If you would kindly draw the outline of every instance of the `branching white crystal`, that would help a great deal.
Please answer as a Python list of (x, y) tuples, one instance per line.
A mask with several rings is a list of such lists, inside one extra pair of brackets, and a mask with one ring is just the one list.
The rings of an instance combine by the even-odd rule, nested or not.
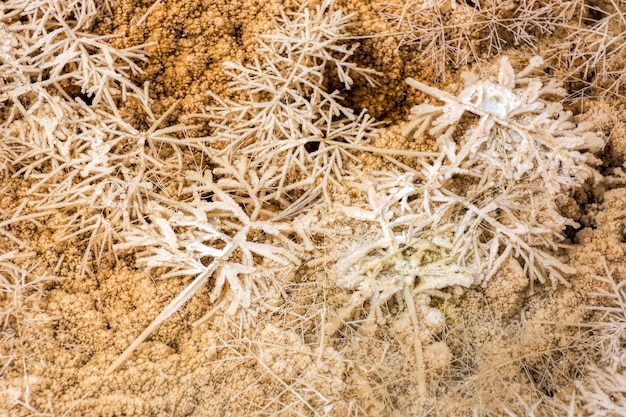
[(419, 140), (426, 135), (435, 138), (440, 150), (437, 157), (421, 161), (420, 175), (374, 173), (368, 192), (368, 207), (342, 207), (343, 213), (352, 219), (381, 225), (378, 236), (347, 252), (335, 268), (340, 284), (356, 290), (363, 299), (372, 299), (373, 304), (381, 304), (394, 294), (408, 287), (415, 291), (426, 291), (456, 285), (486, 284), (510, 257), (515, 258), (532, 281), (568, 284), (565, 276), (575, 271), (553, 253), (563, 246), (565, 226), (577, 227), (577, 223), (563, 216), (555, 203), (555, 195), (578, 187), (595, 175), (593, 153), (604, 145), (603, 139), (585, 124), (576, 124), (571, 113), (545, 97), (564, 93), (558, 83), (551, 81), (544, 85), (539, 78), (531, 76), (532, 70), (542, 64), (540, 59), (533, 59), (527, 68), (516, 74), (505, 56), (501, 61), (497, 79), (481, 80), (472, 75), (465, 75), (466, 87), (456, 96), (409, 78), (406, 82), (439, 100), (442, 104), (423, 103), (414, 107), (403, 133)]
[[(349, 46), (344, 40), (349, 38), (346, 30), (353, 15), (344, 15), (339, 9), (334, 10), (334, 0), (325, 0), (312, 11), (306, 1), (298, 12), (285, 14), (280, 18), (275, 32), (260, 38), (256, 59), (249, 65), (228, 61), (224, 65), (225, 72), (233, 79), (229, 86), (233, 92), (242, 92), (245, 98), (239, 100), (222, 100), (214, 96), (216, 105), (209, 107), (206, 114), (215, 130), (209, 141), (214, 142), (227, 142), (225, 153), (232, 155), (242, 153), (248, 156), (253, 167), (262, 173), (272, 170), (277, 180), (276, 197), (307, 184), (311, 185), (319, 178), (324, 187), (326, 183), (339, 180), (345, 173), (344, 163), (349, 160), (358, 161), (353, 152), (373, 134), (374, 122), (365, 110), (358, 113), (342, 104), (343, 97), (336, 91), (327, 91), (325, 86), (329, 70), (334, 70), (346, 90), (354, 84), (353, 76), (358, 75), (373, 85), (374, 70), (359, 67), (350, 61), (357, 45)], [(299, 179), (294, 185), (287, 178), (291, 175)]]

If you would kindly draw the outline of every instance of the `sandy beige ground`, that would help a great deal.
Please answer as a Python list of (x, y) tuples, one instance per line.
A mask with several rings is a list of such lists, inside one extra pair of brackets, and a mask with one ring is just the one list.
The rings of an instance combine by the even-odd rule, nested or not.
[[(364, 314), (357, 314), (342, 324), (340, 312), (350, 296), (333, 286), (325, 268), (304, 268), (282, 285), (284, 304), (253, 318), (223, 316), (220, 312), (195, 328), (192, 323), (209, 311), (209, 287), (198, 294), (150, 337), (124, 365), (107, 377), (104, 371), (187, 283), (185, 279), (160, 280), (135, 268), (131, 256), (102, 264), (91, 274), (80, 276), (75, 272), (81, 256), (81, 245), (55, 245), (55, 218), (46, 219), (39, 224), (13, 225), (10, 232), (30, 245), (35, 255), (22, 261), (43, 278), (36, 282), (25, 282), (18, 292), (1, 295), (0, 306), (16, 334), (0, 342), (0, 356), (14, 359), (0, 370), (0, 415), (109, 416), (204, 416), (301, 415), (436, 416), (504, 415), (505, 406), (522, 416), (536, 403), (538, 416), (555, 409), (550, 398), (568, 401), (576, 380), (584, 377), (587, 365), (600, 360), (591, 340), (592, 330), (582, 324), (601, 318), (590, 307), (606, 301), (594, 295), (599, 285), (594, 276), (605, 274), (601, 259), (605, 258), (616, 282), (626, 278), (626, 183), (616, 178), (563, 199), (563, 210), (583, 226), (569, 235), (571, 246), (563, 255), (579, 272), (570, 278), (571, 288), (535, 285), (531, 292), (527, 277), (507, 267), (484, 288), (449, 291), (449, 298), (432, 301), (446, 316), (446, 328), (434, 330), (435, 338), (424, 351), (427, 374), (427, 393), (420, 392), (409, 320), (400, 302), (388, 305), (388, 314), (373, 330), (361, 327)], [(228, 92), (221, 62), (251, 59), (258, 35), (272, 30), (271, 16), (292, 3), (278, 0), (162, 0), (139, 26), (135, 24), (153, 2), (146, 0), (123, 0), (97, 27), (100, 32), (127, 32), (114, 43), (120, 47), (151, 42), (151, 57), (138, 81), (149, 81), (155, 100), (155, 114), (181, 100), (170, 122), (187, 122), (208, 103), (207, 89), (224, 96)], [(423, 97), (407, 88), (403, 79), (410, 76), (445, 87), (457, 80), (451, 68), (443, 80), (436, 80), (431, 68), (419, 64), (409, 48), (397, 48), (400, 36), (380, 36), (395, 30), (376, 10), (375, 2), (353, 0), (339, 2), (347, 12), (357, 12), (353, 34), (364, 37), (356, 57), (359, 64), (379, 70), (382, 89), (360, 84), (348, 94), (351, 107), (366, 108), (376, 118), (393, 125), (404, 119), (410, 107)], [(601, 156), (604, 174), (620, 169), (626, 156), (626, 103), (622, 96), (571, 102), (572, 108), (585, 108), (585, 116), (608, 134), (609, 141)], [(11, 178), (0, 201), (0, 208), (10, 213), (24, 197), (25, 184)], [(531, 51), (509, 51), (515, 62), (529, 58)], [(415, 147), (424, 145), (388, 142), (387, 147)], [(332, 252), (333, 236), (319, 245)], [(0, 250), (13, 250), (12, 242), (2, 241)], [(385, 165), (374, 157), (370, 164)]]

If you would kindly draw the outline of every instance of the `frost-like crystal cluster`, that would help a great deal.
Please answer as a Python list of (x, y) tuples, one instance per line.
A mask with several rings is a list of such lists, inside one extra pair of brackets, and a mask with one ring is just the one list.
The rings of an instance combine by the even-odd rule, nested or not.
[(380, 304), (407, 285), (419, 291), (476, 283), (486, 284), (506, 262), (518, 262), (532, 281), (567, 283), (565, 276), (574, 272), (573, 268), (563, 263), (556, 254), (562, 243), (566, 226), (576, 227), (577, 223), (561, 214), (555, 200), (557, 193), (565, 193), (581, 185), (596, 174), (592, 166), (597, 161), (588, 151), (598, 151), (605, 143), (586, 123), (575, 124), (571, 113), (553, 99), (566, 93), (555, 80), (545, 83), (531, 72), (543, 63), (537, 58), (516, 75), (507, 57), (500, 60), (498, 79), (480, 79), (470, 74), (465, 75), (466, 86), (457, 96), (409, 78), (407, 83), (437, 99), (442, 104), (424, 103), (414, 107), (403, 133), (419, 141), (427, 137), (435, 139), (439, 147), (438, 157), (421, 161), (421, 168), (414, 174), (377, 174), (369, 188), (368, 208), (344, 207), (345, 214), (354, 219), (380, 223), (380, 237), (347, 254), (336, 268), (344, 286), (357, 289), (357, 297), (372, 298)]
[(217, 103), (207, 109), (207, 115), (214, 130), (211, 142), (226, 142), (225, 150), (230, 156), (241, 152), (251, 160), (251, 166), (263, 173), (274, 170), (271, 180), (276, 188), (275, 197), (280, 198), (286, 193), (312, 185), (320, 178), (324, 190), (328, 182), (337, 182), (345, 173), (344, 165), (348, 160), (357, 161), (354, 151), (373, 134), (374, 122), (364, 109), (358, 114), (343, 104), (343, 98), (338, 90), (327, 91), (329, 74), (334, 72), (346, 91), (352, 87), (355, 75), (374, 85), (375, 71), (357, 66), (351, 60), (357, 45), (346, 44), (347, 31), (352, 15), (345, 15), (339, 10), (333, 10), (333, 1), (325, 0), (313, 10), (304, 7), (296, 13), (283, 13), (274, 32), (260, 38), (256, 57), (253, 63), (246, 65), (235, 62), (225, 62), (224, 70), (232, 79), (229, 86), (233, 92), (241, 92), (243, 99), (235, 101), (215, 98)]
[[(90, 33), (102, 1), (9, 1), (0, 8), (0, 176), (21, 177), (28, 185), (27, 198), (11, 215), (0, 212), (0, 234), (24, 249), (27, 245), (4, 226), (54, 215), (60, 225), (56, 242), (85, 238), (82, 272), (92, 271), (91, 260), (131, 253), (140, 267), (160, 277), (189, 276), (195, 277), (108, 370), (114, 370), (158, 326), (210, 281), (212, 311), (243, 312), (244, 320), (275, 308), (285, 295), (280, 280), (295, 279), (297, 268), (317, 262), (353, 295), (353, 307), (369, 301), (375, 317), (388, 299), (401, 291), (417, 327), (416, 293), (434, 293), (446, 287), (488, 282), (505, 262), (518, 262), (532, 281), (563, 282), (572, 269), (557, 257), (565, 227), (577, 224), (560, 213), (554, 197), (580, 186), (594, 175), (592, 152), (604, 143), (586, 124), (577, 124), (555, 99), (565, 93), (555, 81), (544, 83), (531, 72), (542, 63), (537, 59), (516, 75), (507, 58), (502, 58), (497, 78), (482, 79), (466, 74), (466, 87), (456, 96), (409, 78), (408, 83), (438, 101), (414, 106), (403, 133), (419, 141), (426, 137), (439, 146), (431, 152), (377, 148), (367, 142), (380, 132), (365, 110), (352, 110), (336, 88), (351, 89), (357, 79), (373, 85), (376, 72), (352, 62), (356, 46), (347, 30), (352, 15), (344, 15), (332, 0), (304, 2), (296, 12), (281, 14), (275, 32), (260, 38), (256, 57), (247, 63), (225, 62), (224, 72), (232, 78), (230, 99), (213, 96), (214, 102), (202, 116), (211, 134), (204, 138), (189, 137), (186, 126), (166, 124), (175, 105), (159, 116), (152, 113), (148, 86), (138, 87), (129, 76), (140, 71), (138, 61), (146, 59), (145, 45), (119, 50), (109, 43), (111, 36), (96, 36)], [(374, 154), (400, 171), (364, 172), (363, 153)], [(333, 240), (333, 253), (320, 257), (325, 239)], [(351, 191), (338, 197), (337, 188)], [(21, 215), (29, 203), (31, 212)]]

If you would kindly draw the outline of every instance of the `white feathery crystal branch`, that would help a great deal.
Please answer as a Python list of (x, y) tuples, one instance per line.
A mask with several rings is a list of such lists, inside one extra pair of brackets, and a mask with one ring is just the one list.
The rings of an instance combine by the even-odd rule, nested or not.
[[(404, 129), (405, 134), (412, 133), (416, 139), (426, 132), (431, 136), (452, 139), (461, 118), (468, 113), (478, 117), (477, 126), (465, 135), (461, 148), (457, 151), (455, 142), (447, 141), (443, 150), (450, 162), (439, 178), (450, 178), (457, 173), (465, 174), (466, 169), (491, 175), (484, 175), (485, 181), (499, 174), (509, 181), (518, 181), (524, 177), (527, 183), (542, 180), (544, 189), (553, 194), (579, 186), (594, 173), (588, 164), (596, 162), (589, 153), (579, 152), (588, 150), (596, 152), (604, 146), (604, 141), (597, 133), (590, 131), (590, 123), (575, 124), (572, 119), (572, 112), (564, 111), (561, 104), (541, 98), (548, 95), (563, 97), (566, 92), (554, 78), (545, 85), (536, 77), (526, 77), (535, 69), (543, 64), (542, 58), (534, 57), (527, 67), (516, 75), (507, 57), (502, 57), (497, 80), (479, 81), (475, 75), (465, 73), (466, 86), (457, 96), (429, 86), (411, 78), (407, 79), (408, 84), (442, 101), (443, 105), (422, 104), (414, 107), (411, 111), (410, 121)], [(482, 150), (480, 157), (471, 157), (477, 148)]]
[[(64, 218), (57, 238), (67, 240), (80, 236), (87, 236), (87, 246), (80, 268), (84, 273), (92, 253), (98, 262), (105, 254), (115, 256), (111, 246), (118, 238), (117, 232), (144, 216), (145, 199), (162, 191), (155, 188), (182, 168), (182, 152), (174, 135), (184, 133), (187, 128), (181, 125), (166, 127), (162, 126), (173, 107), (158, 118), (151, 112), (147, 84), (142, 89), (133, 83), (130, 75), (141, 71), (137, 62), (145, 60), (145, 45), (119, 50), (108, 43), (112, 36), (95, 36), (88, 33), (96, 17), (109, 3), (90, 0), (28, 1), (12, 0), (4, 3), (0, 13), (0, 34), (4, 36), (0, 49), (0, 72), (4, 75), (0, 84), (0, 110), (3, 116), (1, 126), (5, 135), (0, 140), (0, 158), (8, 154), (11, 158), (10, 166), (1, 170), (30, 181), (28, 193), (33, 215), (45, 216), (57, 212)], [(121, 101), (133, 99), (141, 105), (151, 126), (145, 131), (134, 128), (117, 109)], [(167, 150), (173, 161), (164, 161)]]
[[(109, 40), (119, 35), (96, 36), (87, 32), (91, 27), (101, 8), (106, 8), (107, 2), (65, 0), (59, 1), (43, 0), (37, 1), (14, 0), (6, 3), (0, 13), (0, 32), (11, 32), (12, 36), (10, 42), (5, 41), (5, 47), (10, 46), (16, 54), (13, 59), (6, 59), (5, 53), (1, 65), (5, 79), (12, 80), (5, 88), (0, 88), (0, 102), (9, 93), (13, 101), (19, 99), (20, 93), (30, 92), (28, 85), (33, 84), (48, 88), (56, 94), (67, 97), (66, 86), (71, 85), (79, 87), (82, 94), (91, 98), (93, 104), (98, 104), (102, 98), (113, 107), (114, 99), (119, 93), (125, 101), (129, 92), (139, 92), (141, 89), (134, 85), (129, 77), (142, 71), (136, 61), (146, 61), (145, 48), (149, 45), (140, 45), (125, 49), (118, 49), (109, 44)], [(21, 19), (11, 19), (17, 15)]]
[(568, 18), (562, 25), (565, 35), (551, 47), (550, 53), (554, 56), (568, 78), (587, 85), (586, 89), (594, 88), (594, 93), (601, 96), (612, 94), (623, 97), (626, 87), (626, 73), (624, 69), (626, 54), (626, 0), (609, 0), (601, 3), (572, 2), (565, 2), (569, 9), (565, 11)]
[(572, 395), (572, 401), (576, 401), (578, 406), (586, 411), (587, 415), (596, 417), (607, 416), (620, 416), (626, 414), (626, 352), (624, 345), (626, 334), (626, 280), (619, 280), (616, 273), (623, 275), (623, 270), (616, 270), (608, 265), (606, 259), (602, 255), (601, 260), (604, 270), (604, 275), (595, 277), (598, 282), (598, 291), (593, 294), (599, 300), (603, 300), (602, 304), (588, 307), (601, 314), (600, 320), (591, 324), (593, 329), (592, 342), (595, 348), (599, 349), (601, 361), (589, 367), (587, 376), (575, 382), (576, 390)]
[[(349, 90), (358, 76), (373, 85), (375, 72), (351, 63), (357, 45), (349, 46), (348, 24), (353, 15), (344, 16), (331, 0), (324, 0), (312, 11), (307, 0), (296, 13), (283, 13), (276, 32), (260, 39), (258, 55), (251, 64), (225, 63), (225, 72), (232, 78), (231, 89), (241, 100), (219, 100), (206, 111), (213, 136), (199, 140), (176, 138), (186, 130), (183, 126), (161, 127), (170, 111), (157, 118), (150, 111), (147, 91), (132, 84), (130, 77), (144, 58), (143, 47), (116, 51), (105, 38), (83, 34), (93, 22), (94, 1), (13, 1), (0, 12), (0, 31), (7, 39), (0, 47), (0, 69), (7, 75), (0, 83), (0, 104), (8, 139), (1, 138), (0, 154), (14, 158), (14, 164), (4, 171), (31, 179), (30, 198), (42, 213), (62, 210), (72, 231), (64, 238), (90, 233), (87, 253), (97, 246), (96, 252), (135, 252), (137, 264), (163, 278), (192, 275), (194, 279), (108, 368), (108, 374), (122, 364), (152, 331), (174, 313), (210, 279), (212, 311), (224, 305), (227, 315), (241, 310), (252, 313), (264, 307), (261, 302), (280, 274), (290, 275), (314, 247), (311, 237), (320, 229), (320, 223), (300, 216), (291, 221), (297, 210), (277, 211), (276, 203), (311, 205), (310, 195), (293, 203), (284, 196), (314, 184), (325, 192), (327, 182), (343, 182), (345, 175), (359, 173), (352, 165), (359, 165), (358, 151), (421, 157), (421, 170), (409, 173), (374, 173), (359, 185), (368, 197), (364, 207), (336, 206), (346, 217), (375, 224), (381, 232), (360, 248), (348, 252), (336, 265), (341, 287), (353, 289), (355, 305), (370, 298), (374, 317), (390, 297), (403, 290), (408, 307), (415, 308), (411, 292), (431, 292), (453, 285), (485, 284), (506, 261), (516, 260), (533, 280), (560, 282), (572, 270), (547, 251), (559, 249), (565, 226), (576, 224), (559, 213), (552, 195), (577, 187), (594, 174), (592, 156), (585, 152), (602, 146), (602, 140), (544, 97), (563, 93), (553, 82), (545, 85), (530, 75), (538, 60), (516, 75), (506, 57), (502, 60), (497, 81), (466, 76), (467, 86), (457, 97), (411, 79), (407, 83), (444, 102), (443, 106), (426, 103), (415, 107), (404, 133), (438, 138), (439, 154), (377, 149), (366, 145), (376, 126), (365, 110), (357, 112), (343, 105), (341, 93), (327, 90), (329, 75)], [(116, 106), (128, 97), (140, 102), (148, 116), (150, 128), (140, 132), (121, 116)], [(199, 149), (209, 163), (176, 179), (183, 166), (183, 147)], [(170, 196), (165, 189), (156, 189), (161, 181), (177, 181), (178, 195)], [(472, 129), (458, 133), (460, 121), (475, 120)]]
[[(224, 63), (225, 72), (234, 80), (230, 83), (231, 92), (243, 95), (241, 100), (222, 100), (214, 96), (216, 104), (208, 108), (205, 115), (214, 129), (210, 142), (227, 142), (225, 151), (230, 157), (241, 152), (250, 158), (251, 166), (263, 173), (278, 166), (275, 196), (278, 200), (284, 193), (312, 183), (319, 177), (324, 188), (329, 181), (338, 182), (345, 173), (344, 163), (348, 160), (358, 161), (354, 153), (373, 133), (375, 124), (365, 110), (357, 114), (341, 103), (343, 98), (338, 91), (328, 92), (325, 88), (329, 71), (333, 72), (347, 90), (354, 84), (353, 76), (362, 77), (373, 86), (375, 71), (359, 67), (350, 61), (357, 45), (348, 46), (344, 43), (351, 39), (346, 30), (353, 15), (343, 15), (340, 9), (334, 11), (334, 0), (325, 0), (313, 10), (309, 10), (309, 2), (305, 1), (297, 12), (283, 14), (274, 33), (260, 37), (257, 55), (252, 63), (247, 65), (231, 62)], [(291, 174), (298, 178), (295, 182), (287, 179)]]
[[(579, 187), (596, 174), (592, 166), (598, 162), (590, 152), (598, 152), (604, 145), (604, 140), (587, 123), (575, 124), (571, 112), (564, 111), (560, 104), (547, 100), (546, 96), (564, 96), (565, 92), (555, 80), (545, 83), (531, 73), (543, 64), (540, 58), (533, 58), (527, 67), (516, 74), (507, 57), (502, 57), (497, 79), (480, 80), (471, 74), (465, 74), (466, 87), (455, 96), (411, 79), (406, 82), (441, 101), (443, 105), (422, 104), (413, 108), (405, 133), (418, 138), (424, 134), (436, 137), (441, 149), (441, 156), (428, 168), (422, 171), (424, 178), (422, 207), (425, 212), (441, 212), (440, 219), (455, 225), (454, 247), (461, 265), (481, 266), (482, 271), (476, 282), (486, 283), (508, 257), (515, 257), (520, 262), (531, 280), (567, 283), (563, 276), (574, 271), (545, 250), (559, 249), (565, 226), (578, 226), (575, 222), (562, 216), (555, 202), (554, 195)], [(475, 120), (472, 127), (459, 134), (455, 133), (462, 119), (469, 117)]]
[[(252, 305), (253, 299), (260, 299), (275, 278), (274, 273), (289, 274), (298, 266), (309, 241), (304, 231), (286, 222), (273, 222), (264, 208), (261, 196), (268, 191), (257, 187), (264, 181), (257, 177), (254, 170), (241, 170), (215, 155), (212, 161), (219, 167), (211, 171), (225, 175), (220, 179), (215, 179), (210, 170), (186, 172), (186, 181), (188, 186), (184, 188), (179, 203), (169, 208), (158, 202), (149, 202), (150, 220), (121, 233), (124, 242), (115, 245), (116, 251), (136, 250), (137, 264), (146, 266), (148, 271), (158, 268), (169, 270), (161, 278), (195, 275), (195, 279), (176, 297), (109, 368), (106, 373), (112, 372), (128, 358), (140, 343), (196, 293), (210, 279), (214, 280), (210, 300), (214, 303), (224, 296), (229, 288), (231, 297), (225, 310), (226, 314), (233, 314), (238, 310), (252, 308), (256, 311), (263, 306)], [(302, 244), (294, 240), (294, 236), (298, 237)], [(241, 166), (247, 166), (244, 158)]]
[(571, 2), (523, 0), (502, 5), (496, 0), (475, 0), (471, 2), (451, 2), (447, 0), (389, 0), (384, 2), (381, 11), (384, 16), (402, 36), (399, 41), (399, 47), (406, 45), (414, 46), (424, 62), (428, 62), (437, 77), (445, 77), (446, 69), (452, 67), (458, 68), (471, 63), (481, 66), (486, 64), (484, 57), (496, 57), (508, 47), (522, 45), (534, 50), (542, 35), (551, 34), (566, 21), (565, 12)]
[[(341, 207), (344, 214), (356, 220), (380, 223), (379, 238), (346, 253), (335, 268), (341, 286), (356, 289), (355, 300), (372, 299), (372, 306), (378, 306), (403, 288), (409, 287), (418, 292), (435, 290), (454, 285), (486, 284), (506, 262), (518, 262), (531, 281), (569, 284), (565, 277), (575, 271), (552, 253), (563, 247), (564, 231), (567, 226), (577, 227), (577, 223), (563, 216), (556, 205), (556, 194), (571, 191), (597, 175), (592, 167), (597, 161), (591, 153), (603, 148), (604, 140), (585, 123), (577, 124), (572, 120), (572, 114), (544, 97), (565, 95), (556, 81), (545, 83), (530, 74), (543, 63), (539, 58), (532, 59), (528, 67), (515, 74), (507, 57), (502, 57), (497, 78), (481, 80), (471, 74), (465, 74), (466, 87), (456, 96), (412, 79), (407, 80), (408, 84), (440, 100), (443, 104), (424, 103), (414, 107), (403, 133), (419, 140), (427, 135), (437, 140), (440, 156), (422, 162), (418, 177), (408, 178), (408, 174), (374, 173), (368, 190), (367, 208)], [(459, 132), (460, 126), (468, 127)]]
[[(89, 258), (93, 253), (98, 263), (105, 255), (114, 257), (113, 242), (119, 240), (118, 231), (130, 227), (131, 223), (145, 216), (145, 202), (159, 193), (163, 199), (165, 191), (157, 189), (160, 183), (171, 180), (181, 168), (181, 151), (172, 135), (183, 132), (188, 128), (181, 125), (159, 128), (174, 107), (168, 110), (145, 131), (139, 131), (115, 114), (99, 106), (89, 106), (80, 101), (55, 100), (56, 104), (52, 107), (45, 102), (29, 113), (28, 121), (19, 119), (12, 124), (28, 134), (24, 137), (11, 139), (23, 150), (13, 163), (20, 167), (15, 174), (33, 180), (27, 192), (31, 206), (39, 213), (57, 212), (64, 216), (63, 226), (59, 231), (59, 242), (82, 236), (87, 236), (87, 247), (81, 266), (81, 272), (86, 271)], [(172, 156), (166, 161), (160, 155), (165, 148), (171, 149)]]
[(381, 307), (394, 295), (406, 289), (417, 292), (432, 292), (455, 285), (467, 287), (473, 284), (477, 269), (474, 265), (463, 266), (459, 263), (453, 246), (454, 230), (452, 224), (440, 224), (440, 213), (430, 213), (423, 211), (419, 205), (421, 191), (413, 173), (386, 172), (372, 172), (361, 187), (367, 194), (367, 205), (362, 207), (335, 205), (339, 212), (353, 220), (376, 223), (381, 227), (378, 236), (365, 240), (360, 236), (355, 237), (354, 247), (342, 255), (333, 268), (339, 286), (353, 290), (351, 303), (353, 308), (366, 300), (370, 301), (370, 321), (382, 316)]

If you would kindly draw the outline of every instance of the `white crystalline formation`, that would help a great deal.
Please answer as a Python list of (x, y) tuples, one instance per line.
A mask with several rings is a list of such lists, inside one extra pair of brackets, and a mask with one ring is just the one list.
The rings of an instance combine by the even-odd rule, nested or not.
[[(598, 175), (592, 166), (598, 162), (592, 154), (604, 146), (604, 139), (592, 130), (588, 123), (575, 123), (571, 112), (565, 111), (560, 103), (551, 101), (551, 97), (561, 97), (566, 93), (554, 79), (545, 83), (532, 73), (543, 64), (540, 58), (533, 58), (527, 67), (516, 74), (507, 57), (502, 57), (497, 79), (480, 79), (474, 74), (464, 74), (466, 85), (457, 96), (409, 78), (407, 83), (438, 100), (443, 104), (424, 103), (414, 107), (403, 133), (421, 141), (427, 136), (435, 139), (439, 147), (439, 156), (420, 162), (421, 168), (413, 180), (406, 181), (390, 174), (374, 174), (369, 202), (370, 218), (381, 225), (381, 238), (349, 253), (338, 265), (337, 271), (342, 285), (355, 289), (360, 296), (383, 302), (407, 285), (419, 292), (459, 285), (486, 284), (505, 263), (519, 263), (531, 281), (569, 284), (565, 277), (575, 271), (555, 255), (563, 245), (565, 227), (578, 227), (577, 222), (562, 215), (555, 202), (557, 193), (566, 193)], [(343, 208), (347, 216), (363, 220), (364, 209)]]

